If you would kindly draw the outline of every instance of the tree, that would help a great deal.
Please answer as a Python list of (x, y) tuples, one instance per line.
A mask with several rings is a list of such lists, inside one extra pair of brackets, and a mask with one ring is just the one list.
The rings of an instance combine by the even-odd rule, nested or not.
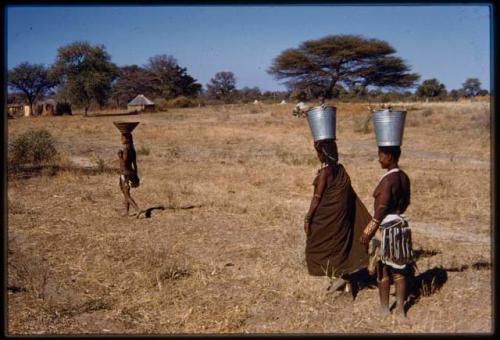
[(92, 46), (87, 42), (76, 42), (60, 48), (54, 66), (54, 71), (58, 76), (62, 85), (61, 92), (75, 104), (84, 106), (86, 116), (92, 102), (96, 102), (101, 107), (106, 103), (111, 93), (111, 84), (118, 74), (118, 67), (110, 61), (111, 57), (105, 50), (104, 45)]
[(285, 84), (292, 88), (298, 86), (305, 87), (316, 86), (322, 89), (322, 97), (331, 98), (336, 85), (340, 84), (350, 88), (357, 86), (365, 88), (370, 85), (381, 87), (404, 88), (413, 86), (420, 76), (415, 73), (409, 73), (410, 69), (401, 59), (392, 55), (396, 51), (387, 42), (375, 39), (367, 39), (357, 35), (333, 35), (316, 40), (305, 41), (297, 48), (291, 48), (284, 51), (274, 60), (268, 72), (279, 80), (285, 80)]
[(227, 103), (232, 100), (236, 91), (236, 79), (233, 73), (229, 71), (222, 71), (215, 74), (214, 76), (207, 85), (207, 93), (209, 97), (215, 99), (222, 100)]
[(448, 95), (452, 100), (457, 101), (462, 97), (463, 97), (463, 91), (460, 89), (454, 89), (450, 91)]
[(433, 78), (433, 79), (424, 80), (421, 85), (417, 88), (416, 95), (422, 98), (428, 98), (433, 99), (445, 96), (447, 95), (447, 93), (445, 85), (439, 82), (437, 79)]
[(123, 103), (127, 103), (139, 94), (143, 94), (147, 96), (153, 96), (157, 94), (160, 83), (159, 79), (150, 71), (135, 65), (128, 66), (120, 67), (118, 78), (113, 84), (111, 97), (116, 101), (118, 106)]
[(257, 87), (249, 88), (251, 87), (245, 87), (241, 89), (236, 91), (240, 100), (245, 103), (260, 99), (262, 95), (262, 94), (259, 88)]
[(478, 91), (478, 96), (485, 96), (489, 95), (489, 91), (485, 89), (480, 89), (482, 90)]
[(465, 96), (472, 98), (478, 95), (479, 91), (481, 91), (481, 82), (476, 78), (468, 78), (462, 85), (462, 89)]
[(57, 84), (57, 82), (53, 75), (47, 67), (41, 64), (29, 64), (28, 62), (24, 62), (12, 69), (8, 73), (8, 84), (11, 88), (22, 92), (30, 107), (30, 115), (33, 115), (33, 105), (36, 100), (43, 96), (52, 88)]
[(158, 93), (165, 99), (171, 99), (180, 96), (186, 96), (190, 97), (198, 95), (201, 91), (202, 85), (196, 82), (196, 79), (187, 74), (187, 69), (179, 66), (176, 59), (174, 57), (163, 54), (161, 55), (157, 55), (150, 58), (145, 68), (154, 75), (158, 84), (155, 88)]

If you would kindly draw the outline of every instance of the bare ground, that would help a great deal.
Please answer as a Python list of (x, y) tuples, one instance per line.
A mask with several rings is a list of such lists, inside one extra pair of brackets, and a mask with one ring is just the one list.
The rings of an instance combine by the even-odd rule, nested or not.
[[(119, 117), (56, 117), (9, 120), (9, 139), (29, 129), (43, 126), (55, 136), (62, 155), (60, 163), (71, 165), (53, 173), (40, 172), (30, 177), (9, 177), (9, 271), (8, 318), (9, 334), (52, 334), (293, 333), (367, 333), (492, 332), (492, 314), (489, 135), (484, 126), (471, 124), (471, 119), (484, 114), (484, 107), (472, 103), (429, 106), (421, 105), (408, 120), (400, 165), (412, 179), (412, 202), (407, 212), (414, 234), (418, 270), (409, 301), (408, 315), (411, 326), (377, 315), (378, 291), (369, 280), (353, 300), (349, 294), (326, 294), (328, 279), (308, 276), (303, 253), (305, 242), (301, 222), (309, 204), (316, 164), (306, 120), (291, 117), (291, 107), (265, 105), (257, 108), (251, 105), (178, 110), (135, 116), (141, 123), (134, 133), (136, 148), (148, 149), (138, 156), (142, 185), (132, 193), (141, 206), (153, 208), (163, 204), (168, 210), (152, 209), (150, 218), (119, 218), (122, 208), (117, 175), (107, 169), (116, 168), (115, 153), (120, 146), (118, 132), (111, 123)], [(358, 125), (366, 114), (363, 106), (339, 105), (338, 134), (340, 156), (360, 197), (371, 211), (373, 202), (371, 193), (383, 171), (378, 167), (373, 132), (361, 133)], [(75, 172), (70, 166), (91, 166), (103, 171)], [(432, 114), (421, 114), (427, 108)]]

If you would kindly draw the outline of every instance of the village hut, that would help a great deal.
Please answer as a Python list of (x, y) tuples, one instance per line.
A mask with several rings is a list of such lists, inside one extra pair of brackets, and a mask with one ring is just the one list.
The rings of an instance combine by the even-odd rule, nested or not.
[(71, 104), (64, 102), (59, 102), (53, 99), (48, 99), (37, 103), (36, 109), (35, 111), (37, 115), (48, 116), (58, 116), (67, 114), (70, 115), (72, 114)]
[(155, 107), (155, 103), (143, 95), (141, 94), (137, 96), (133, 99), (133, 100), (129, 102), (127, 106), (127, 110), (128, 112), (137, 111), (154, 111)]
[(16, 117), (25, 116), (29, 116), (29, 112), (30, 110), (29, 105), (21, 104), (8, 104), (7, 110), (8, 114), (8, 116), (13, 118)]

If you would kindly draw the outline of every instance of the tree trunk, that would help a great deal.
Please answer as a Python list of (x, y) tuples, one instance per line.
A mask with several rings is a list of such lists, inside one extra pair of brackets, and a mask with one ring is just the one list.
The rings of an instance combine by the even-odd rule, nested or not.
[(89, 106), (85, 106), (84, 115), (86, 117), (87, 117), (87, 113), (89, 108)]
[(336, 79), (332, 79), (326, 93), (325, 92), (325, 97), (328, 98), (332, 98), (333, 94), (333, 90), (335, 86), (337, 81)]
[(29, 102), (29, 116), (33, 116), (34, 115), (33, 112), (33, 100), (28, 100)]

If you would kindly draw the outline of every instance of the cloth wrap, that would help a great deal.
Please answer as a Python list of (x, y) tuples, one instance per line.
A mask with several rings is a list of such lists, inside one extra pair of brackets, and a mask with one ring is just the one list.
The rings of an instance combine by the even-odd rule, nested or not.
[(318, 206), (311, 220), (311, 234), (307, 237), (305, 255), (309, 274), (316, 276), (333, 276), (338, 277), (358, 271), (368, 265), (368, 255), (364, 246), (358, 241), (365, 226), (371, 219), (371, 215), (353, 190), (349, 176), (342, 165), (338, 164), (337, 169), (332, 171), (333, 175), (328, 177), (326, 185)]

